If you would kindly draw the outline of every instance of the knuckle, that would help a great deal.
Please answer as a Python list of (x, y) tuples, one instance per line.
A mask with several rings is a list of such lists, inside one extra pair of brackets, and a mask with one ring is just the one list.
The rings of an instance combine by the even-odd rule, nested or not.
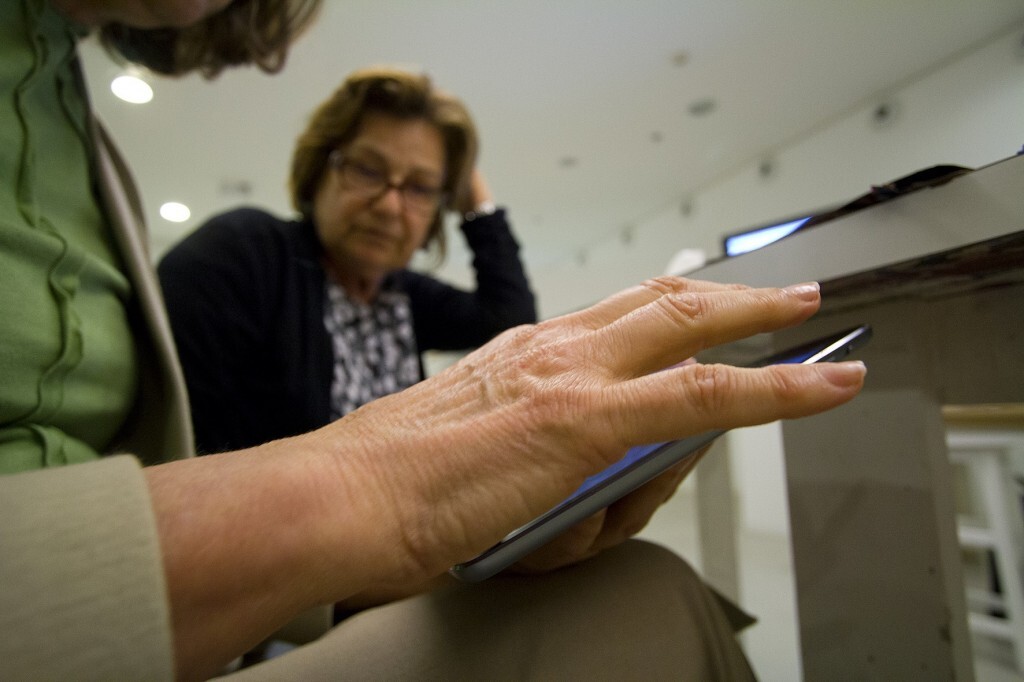
[[(640, 285), (660, 294), (669, 294), (700, 290), (705, 283), (689, 278), (671, 275), (663, 275), (649, 278)], [(729, 291), (748, 291), (752, 289), (749, 285), (738, 283), (723, 283), (714, 285), (721, 289)]]
[(718, 412), (725, 406), (727, 397), (733, 392), (735, 383), (734, 377), (726, 366), (715, 364), (699, 364), (694, 366), (689, 375), (697, 409), (708, 414), (714, 414)]
[(659, 276), (648, 279), (642, 283), (642, 286), (651, 290), (660, 295), (664, 295), (684, 291), (688, 288), (688, 282), (685, 278), (669, 276)]
[(659, 302), (672, 320), (687, 327), (691, 327), (708, 319), (712, 313), (711, 306), (708, 298), (697, 293), (687, 292), (675, 295), (660, 297)]
[(481, 400), (500, 409), (507, 409), (508, 418), (523, 420), (534, 429), (536, 438), (572, 443), (582, 439), (589, 440), (589, 434), (601, 430), (601, 420), (594, 417), (604, 405), (601, 387), (607, 384), (602, 363), (595, 361), (591, 331), (569, 330), (557, 323), (542, 322), (515, 328), (504, 333), (500, 356), (486, 358), (490, 368), (486, 373)]
[(496, 337), (496, 341), (505, 345), (509, 345), (516, 348), (521, 347), (528, 348), (535, 345), (536, 340), (543, 332), (542, 324), (525, 324), (514, 327), (502, 332)]
[(557, 378), (530, 381), (520, 397), (519, 411), (534, 428), (531, 438), (536, 438), (548, 443), (558, 443), (559, 449), (570, 449), (580, 452), (582, 459), (595, 458), (600, 459), (608, 448), (614, 446), (617, 439), (614, 415), (607, 414), (599, 383), (581, 375), (563, 376)]
[(580, 381), (567, 377), (560, 377), (553, 380), (529, 382), (523, 396), (527, 404), (527, 410), (534, 418), (535, 423), (543, 424), (545, 429), (560, 432), (568, 431), (579, 422), (578, 415), (588, 414), (588, 407), (592, 401), (587, 390)]
[(749, 291), (753, 289), (748, 285), (738, 283), (731, 283), (725, 285), (726, 290), (733, 291)]

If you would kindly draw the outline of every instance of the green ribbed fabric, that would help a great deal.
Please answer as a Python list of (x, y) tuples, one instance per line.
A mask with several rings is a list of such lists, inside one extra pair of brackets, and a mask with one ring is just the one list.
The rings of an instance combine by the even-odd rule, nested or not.
[(0, 354), (0, 473), (80, 462), (98, 457), (120, 428), (133, 403), (137, 381), (136, 357), (125, 306), (132, 293), (90, 181), (90, 144), (88, 130), (88, 105), (75, 56), (75, 46), (82, 32), (57, 14), (45, 0), (10, 0), (0, 3)]

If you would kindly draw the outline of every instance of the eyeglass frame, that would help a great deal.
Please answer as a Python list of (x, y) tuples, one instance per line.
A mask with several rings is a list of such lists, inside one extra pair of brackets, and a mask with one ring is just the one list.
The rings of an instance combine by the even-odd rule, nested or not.
[[(394, 183), (386, 173), (381, 173), (379, 185), (373, 192), (369, 187), (359, 187), (358, 183), (351, 183), (351, 176), (346, 177), (345, 169), (350, 168), (354, 165), (359, 166), (368, 171), (376, 171), (360, 163), (347, 158), (344, 152), (340, 149), (334, 149), (328, 156), (327, 162), (329, 167), (340, 172), (343, 183), (348, 179), (349, 189), (366, 192), (365, 197), (371, 201), (375, 201), (386, 194), (391, 188), (397, 190), (402, 199), (404, 208), (425, 215), (434, 215), (445, 203), (449, 194), (441, 187), (432, 190), (436, 195), (431, 206), (417, 204), (415, 198), (411, 203), (407, 192), (418, 183), (409, 184), (406, 179), (399, 183)], [(361, 179), (370, 180), (365, 172)], [(419, 185), (423, 190), (426, 186)]]

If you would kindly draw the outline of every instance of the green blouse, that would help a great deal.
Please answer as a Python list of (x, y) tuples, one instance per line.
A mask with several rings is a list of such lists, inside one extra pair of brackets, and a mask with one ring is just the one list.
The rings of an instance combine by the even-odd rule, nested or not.
[(127, 315), (132, 288), (124, 272), (90, 176), (91, 152), (88, 104), (76, 57), (76, 44), (83, 32), (52, 9), (46, 0), (5, 0), (0, 3), (0, 281), (0, 473), (81, 462), (99, 457), (110, 445), (134, 403), (138, 379), (137, 359)]

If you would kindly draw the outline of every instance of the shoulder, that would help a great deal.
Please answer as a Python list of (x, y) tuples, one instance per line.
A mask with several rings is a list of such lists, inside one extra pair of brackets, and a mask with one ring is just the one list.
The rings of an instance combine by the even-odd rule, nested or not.
[(290, 226), (295, 224), (291, 221), (286, 221), (262, 209), (251, 207), (241, 207), (213, 216), (197, 228), (186, 240), (193, 239), (208, 241), (217, 241), (236, 240), (243, 243), (248, 240), (279, 239), (287, 235)]
[(299, 223), (281, 219), (259, 208), (245, 207), (218, 214), (207, 220), (168, 251), (161, 261), (161, 269), (177, 267), (184, 262), (200, 261), (210, 263), (228, 259), (255, 259), (261, 261), (283, 255), (291, 250), (289, 245), (296, 240), (299, 232)]

